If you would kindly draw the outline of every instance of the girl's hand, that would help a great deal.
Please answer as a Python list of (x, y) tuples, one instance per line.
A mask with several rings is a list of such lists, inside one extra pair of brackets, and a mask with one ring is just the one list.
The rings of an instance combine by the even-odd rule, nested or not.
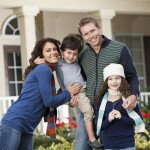
[(109, 114), (108, 118), (109, 122), (111, 122), (115, 119), (114, 114), (114, 112), (112, 110)]
[(41, 64), (45, 63), (45, 59), (43, 58), (37, 57), (34, 61), (34, 63), (38, 65)]
[(115, 119), (120, 119), (121, 117), (121, 113), (117, 110), (113, 110), (114, 115)]
[(82, 87), (79, 83), (78, 83), (76, 84), (72, 84), (68, 85), (67, 89), (69, 92), (71, 96), (73, 96), (77, 94), (77, 92), (78, 94)]

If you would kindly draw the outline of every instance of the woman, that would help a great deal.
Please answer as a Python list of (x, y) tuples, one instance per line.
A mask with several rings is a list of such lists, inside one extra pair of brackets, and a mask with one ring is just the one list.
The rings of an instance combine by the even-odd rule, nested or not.
[[(4, 150), (32, 150), (32, 141), (33, 133), (35, 129), (39, 123), (46, 112), (48, 107), (56, 107), (67, 102), (71, 99), (71, 95), (75, 94), (76, 89), (75, 91), (70, 85), (67, 90), (63, 92), (58, 95), (55, 95), (55, 91), (54, 80), (52, 72), (53, 67), (58, 61), (59, 56), (58, 55), (60, 42), (54, 39), (50, 38), (46, 38), (37, 42), (34, 48), (32, 53), (32, 57), (30, 60), (30, 65), (26, 68), (24, 76), (25, 77), (25, 81), (23, 86), (22, 91), (17, 101), (13, 103), (4, 116), (1, 121), (0, 128), (0, 148)], [(46, 63), (36, 66), (31, 65), (36, 57), (44, 58)]]

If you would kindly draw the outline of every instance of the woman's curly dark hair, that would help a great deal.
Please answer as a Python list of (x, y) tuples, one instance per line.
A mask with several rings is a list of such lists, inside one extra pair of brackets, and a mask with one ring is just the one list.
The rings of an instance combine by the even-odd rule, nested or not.
[(60, 41), (57, 40), (52, 38), (45, 38), (41, 40), (36, 42), (35, 45), (35, 46), (32, 52), (31, 53), (31, 58), (29, 60), (29, 65), (27, 66), (23, 75), (23, 80), (25, 80), (27, 76), (32, 69), (38, 65), (34, 63), (34, 60), (38, 57), (43, 58), (43, 53), (42, 55), (43, 49), (44, 47), (47, 42), (53, 43), (56, 47), (59, 53), (60, 53)]

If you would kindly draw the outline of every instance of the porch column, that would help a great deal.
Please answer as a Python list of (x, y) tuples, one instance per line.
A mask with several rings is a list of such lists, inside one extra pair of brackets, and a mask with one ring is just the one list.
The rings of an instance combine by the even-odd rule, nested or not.
[(115, 18), (115, 11), (113, 10), (101, 10), (90, 14), (91, 17), (93, 17), (99, 21), (102, 29), (102, 33), (108, 37), (108, 38), (112, 39), (112, 29), (111, 18), (112, 20), (114, 16)]
[(20, 31), (21, 54), (22, 64), (22, 69), (24, 73), (24, 69), (27, 67), (30, 56), (31, 58), (31, 53), (34, 47), (36, 41), (36, 37), (35, 22), (35, 17), (39, 12), (39, 8), (35, 6), (24, 6), (16, 8), (13, 10), (15, 15), (17, 16), (18, 20), (19, 27)]

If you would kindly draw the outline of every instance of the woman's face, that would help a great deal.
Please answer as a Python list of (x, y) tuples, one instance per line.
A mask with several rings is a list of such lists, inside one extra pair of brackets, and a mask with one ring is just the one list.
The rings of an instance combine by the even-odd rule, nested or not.
[(50, 42), (47, 42), (43, 48), (43, 53), (42, 51), (43, 55), (43, 59), (44, 58), (46, 62), (51, 63), (57, 63), (58, 61), (58, 57), (59, 59), (58, 54), (57, 47), (55, 46), (56, 45)]

